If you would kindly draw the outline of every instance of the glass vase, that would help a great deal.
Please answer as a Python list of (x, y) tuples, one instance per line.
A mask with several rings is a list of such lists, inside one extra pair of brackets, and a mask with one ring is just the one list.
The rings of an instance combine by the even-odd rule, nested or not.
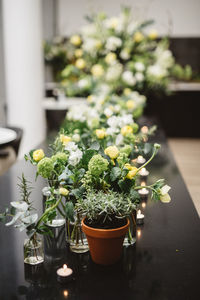
[[(50, 227), (57, 228), (55, 227), (60, 227), (64, 225), (65, 225), (66, 221), (66, 218), (64, 214), (62, 205), (60, 202), (59, 204), (56, 208), (56, 209), (51, 212), (54, 216), (52, 220), (50, 221), (46, 221), (45, 224)], [(46, 207), (46, 198), (44, 195), (43, 200), (43, 208), (44, 210), (49, 207)]]
[(24, 263), (31, 265), (36, 265), (42, 263), (44, 260), (44, 255), (43, 244), (42, 239), (41, 239), (36, 235), (35, 235), (30, 239), (25, 239), (24, 244)]
[(127, 246), (134, 245), (136, 241), (136, 227), (137, 229), (136, 220), (136, 210), (129, 216), (130, 224), (129, 230), (125, 237), (124, 241), (123, 246)]
[(70, 249), (72, 252), (79, 253), (84, 253), (88, 251), (89, 249), (88, 242), (86, 237), (82, 230), (81, 221), (82, 217), (81, 219), (80, 215), (77, 215), (74, 222), (69, 222), (71, 221), (67, 220), (67, 230), (66, 228), (67, 242), (69, 243)]

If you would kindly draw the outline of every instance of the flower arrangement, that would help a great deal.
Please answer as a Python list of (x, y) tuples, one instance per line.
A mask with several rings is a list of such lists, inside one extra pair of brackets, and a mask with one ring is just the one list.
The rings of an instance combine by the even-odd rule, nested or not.
[(63, 49), (66, 49), (66, 53), (62, 68), (60, 67), (59, 80), (66, 89), (66, 94), (70, 96), (79, 95), (85, 95), (95, 91), (97, 89), (101, 88), (102, 84), (106, 84), (111, 92), (118, 94), (122, 94), (126, 88), (141, 92), (143, 94), (147, 95), (149, 91), (167, 91), (169, 83), (172, 78), (187, 80), (191, 79), (192, 75), (192, 71), (190, 66), (182, 67), (176, 63), (172, 53), (169, 49), (169, 40), (165, 37), (160, 39), (156, 30), (152, 28), (153, 20), (148, 20), (141, 23), (132, 17), (130, 8), (123, 8), (119, 16), (109, 17), (104, 13), (101, 13), (88, 17), (89, 24), (82, 27), (79, 33), (70, 37), (69, 39), (63, 39), (63, 43), (45, 47), (50, 50), (45, 52), (46, 60), (50, 56), (52, 60), (62, 55)]

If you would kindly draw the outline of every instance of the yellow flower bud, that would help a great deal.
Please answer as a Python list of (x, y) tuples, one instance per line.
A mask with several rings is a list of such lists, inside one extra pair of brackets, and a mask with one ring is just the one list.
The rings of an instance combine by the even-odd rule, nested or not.
[(60, 139), (64, 146), (65, 144), (65, 146), (73, 139), (71, 137), (63, 135), (62, 133), (60, 136)]
[(43, 150), (42, 149), (37, 149), (39, 150), (35, 150), (33, 153), (33, 157), (34, 161), (38, 162), (39, 161), (43, 158), (44, 158), (45, 155)]
[(96, 77), (100, 77), (104, 74), (104, 70), (102, 66), (98, 64), (95, 64), (91, 69), (91, 73)]
[(130, 88), (125, 88), (124, 91), (123, 91), (126, 96), (127, 96), (132, 92)]
[(90, 95), (87, 97), (87, 101), (90, 103), (92, 103), (94, 98), (94, 96), (92, 95)]
[(78, 69), (84, 69), (86, 65), (86, 63), (84, 59), (80, 58), (76, 60), (75, 65)]
[(62, 196), (66, 196), (70, 193), (69, 192), (66, 188), (61, 187), (60, 189), (59, 187), (59, 194), (64, 195)]
[(136, 43), (140, 43), (144, 38), (143, 34), (140, 32), (136, 32), (134, 35), (133, 39)]
[(121, 133), (124, 137), (125, 136), (128, 134), (133, 133), (133, 128), (129, 125), (127, 125), (121, 128)]
[(126, 107), (129, 109), (133, 109), (135, 106), (135, 101), (133, 100), (128, 100), (126, 103)]
[(115, 146), (111, 146), (107, 147), (104, 151), (104, 153), (110, 157), (112, 159), (116, 159), (118, 156), (119, 155), (119, 151), (117, 147)]
[(136, 173), (137, 175), (138, 169), (136, 167), (132, 167), (132, 168), (128, 173), (126, 176), (126, 178), (130, 179), (130, 180), (134, 179), (132, 178), (135, 177)]
[(95, 130), (97, 138), (100, 139), (104, 139), (106, 137), (106, 133), (104, 129), (96, 129), (96, 132)]
[(81, 49), (76, 49), (74, 55), (75, 53), (75, 57), (80, 58), (83, 54), (83, 50)]
[(154, 40), (158, 38), (158, 32), (154, 29), (153, 29), (149, 32), (148, 37), (152, 40)]
[(132, 171), (133, 166), (132, 166), (128, 163), (127, 163), (123, 166), (130, 171), (131, 169)]
[(80, 45), (82, 41), (81, 42), (81, 37), (78, 35), (73, 35), (70, 39), (70, 41), (73, 45), (78, 46)]
[(116, 54), (112, 52), (111, 52), (106, 55), (105, 60), (107, 64), (112, 64), (115, 60), (116, 62)]

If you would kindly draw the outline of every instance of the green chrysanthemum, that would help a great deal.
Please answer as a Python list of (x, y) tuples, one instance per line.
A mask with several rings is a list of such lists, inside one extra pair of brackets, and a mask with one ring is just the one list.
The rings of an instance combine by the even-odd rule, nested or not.
[(99, 154), (95, 155), (90, 159), (88, 166), (88, 169), (91, 175), (92, 174), (94, 176), (98, 176), (102, 174), (103, 172), (107, 170), (109, 163), (107, 160), (107, 159), (104, 158)]
[(54, 168), (53, 165), (53, 161), (49, 158), (46, 157), (39, 161), (39, 162), (37, 166), (37, 170), (38, 174), (39, 174), (43, 177), (45, 178), (49, 178), (52, 174)]

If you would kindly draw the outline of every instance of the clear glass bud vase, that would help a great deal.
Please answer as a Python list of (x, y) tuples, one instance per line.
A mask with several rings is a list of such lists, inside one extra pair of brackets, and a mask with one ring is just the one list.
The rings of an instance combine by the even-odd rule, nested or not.
[(24, 263), (32, 265), (36, 265), (41, 263), (44, 261), (44, 257), (43, 242), (41, 238), (39, 238), (36, 234), (31, 238), (29, 239), (25, 239), (24, 244)]
[(125, 237), (123, 245), (126, 246), (134, 245), (136, 241), (136, 231), (137, 227), (136, 222), (136, 210), (129, 216), (130, 224), (129, 230)]
[(80, 215), (77, 215), (74, 222), (69, 222), (71, 221), (67, 220), (67, 228), (66, 232), (67, 238), (67, 242), (69, 243), (70, 249), (72, 252), (79, 253), (84, 253), (88, 251), (89, 249), (88, 242), (86, 237), (82, 230), (81, 223), (82, 218), (81, 217)]

